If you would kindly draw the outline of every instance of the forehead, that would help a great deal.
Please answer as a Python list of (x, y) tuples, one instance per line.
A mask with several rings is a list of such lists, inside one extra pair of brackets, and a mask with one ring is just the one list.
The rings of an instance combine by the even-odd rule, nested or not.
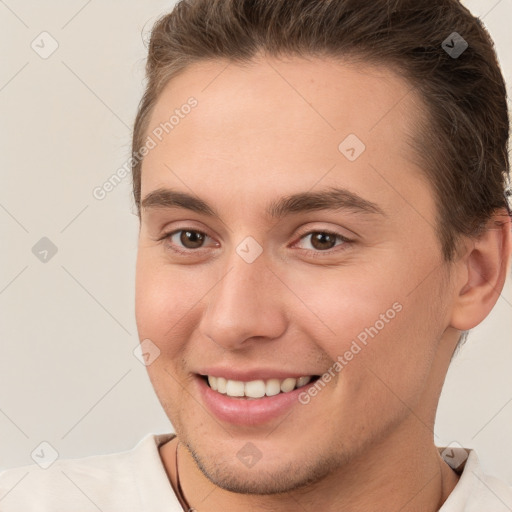
[[(142, 177), (142, 198), (147, 191), (164, 185), (162, 176), (170, 177), (168, 167), (185, 173), (190, 183), (205, 179), (220, 186), (232, 186), (234, 176), (240, 188), (253, 182), (279, 184), (291, 179), (295, 184), (312, 185), (312, 178), (319, 178), (334, 166), (338, 167), (336, 176), (357, 177), (361, 184), (375, 178), (375, 170), (387, 173), (390, 180), (400, 180), (395, 169), (414, 168), (415, 155), (408, 142), (415, 131), (415, 121), (421, 113), (421, 102), (409, 83), (386, 67), (329, 59), (293, 57), (269, 58), (261, 56), (244, 65), (222, 60), (199, 62), (190, 66), (168, 83), (158, 99), (150, 118), (148, 135), (159, 129), (161, 134), (156, 146), (144, 159)], [(365, 150), (356, 161), (350, 161), (340, 148), (346, 139), (359, 145), (355, 151)], [(192, 97), (198, 104), (192, 109), (182, 108)], [(323, 183), (331, 186), (336, 179), (331, 174)], [(174, 112), (175, 118), (172, 128), (168, 122)], [(377, 188), (383, 189), (384, 183), (377, 184)]]
[[(243, 125), (243, 114), (259, 114), (260, 122), (267, 128), (279, 121), (286, 125), (296, 119), (304, 121), (308, 127), (341, 132), (347, 129), (358, 130), (362, 133), (381, 127), (405, 121), (404, 114), (414, 114), (417, 98), (410, 83), (386, 66), (331, 58), (313, 58), (291, 57), (273, 58), (259, 56), (248, 63), (240, 64), (224, 60), (201, 61), (189, 66), (167, 84), (156, 103), (152, 116), (152, 124), (169, 118), (170, 109), (180, 107), (191, 95), (199, 100), (202, 120), (219, 123), (218, 114), (231, 111), (240, 113), (234, 119), (224, 119), (223, 125), (228, 128), (228, 121), (238, 121)], [(262, 114), (272, 114), (266, 120)], [(411, 122), (414, 116), (406, 116)]]

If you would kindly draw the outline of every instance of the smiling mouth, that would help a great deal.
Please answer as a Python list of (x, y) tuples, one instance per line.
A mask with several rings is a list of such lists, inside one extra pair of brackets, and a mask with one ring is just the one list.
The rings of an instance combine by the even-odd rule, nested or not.
[(321, 376), (315, 375), (296, 378), (257, 380), (247, 382), (239, 381), (218, 377), (203, 375), (200, 376), (212, 390), (229, 397), (236, 398), (256, 399), (265, 397), (269, 397), (293, 391), (317, 380)]

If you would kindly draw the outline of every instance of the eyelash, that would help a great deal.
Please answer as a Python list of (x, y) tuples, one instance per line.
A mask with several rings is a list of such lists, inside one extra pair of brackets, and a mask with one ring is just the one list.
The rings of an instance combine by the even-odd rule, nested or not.
[[(304, 249), (306, 254), (313, 257), (321, 257), (324, 255), (331, 255), (335, 252), (346, 250), (347, 249), (343, 247), (353, 241), (340, 234), (329, 230), (310, 230), (300, 235), (298, 241), (299, 241), (310, 235), (319, 233), (332, 236), (344, 243), (342, 243), (334, 246), (333, 248), (322, 251), (320, 250)], [(158, 241), (170, 241), (171, 237), (178, 233), (189, 231), (193, 233), (198, 233), (206, 237), (211, 238), (204, 232), (199, 230), (187, 228), (183, 228), (169, 232), (163, 235)], [(196, 252), (203, 248), (201, 247), (197, 249), (181, 249), (168, 243), (171, 250), (179, 254), (186, 255)], [(344, 248), (339, 249), (340, 246)]]

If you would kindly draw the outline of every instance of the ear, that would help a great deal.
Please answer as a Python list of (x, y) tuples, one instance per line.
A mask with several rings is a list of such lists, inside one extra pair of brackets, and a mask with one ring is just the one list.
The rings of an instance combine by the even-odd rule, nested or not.
[(453, 265), (458, 268), (454, 273), (455, 278), (454, 299), (451, 315), (451, 326), (462, 331), (468, 330), (480, 324), (487, 316), (493, 308), (499, 297), (509, 273), (509, 267), (512, 250), (511, 218), (506, 210), (498, 210), (489, 221), (485, 230), (477, 239), (467, 241), (467, 249), (462, 257)]

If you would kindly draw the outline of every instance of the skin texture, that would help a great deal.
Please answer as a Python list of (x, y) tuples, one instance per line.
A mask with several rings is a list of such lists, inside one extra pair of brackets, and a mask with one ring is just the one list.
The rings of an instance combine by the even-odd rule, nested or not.
[[(258, 56), (249, 66), (217, 61), (195, 63), (165, 86), (148, 125), (155, 128), (193, 95), (199, 103), (143, 160), (142, 198), (162, 187), (199, 196), (219, 213), (220, 220), (182, 208), (142, 208), (136, 284), (136, 316), (140, 340), (149, 339), (160, 349), (160, 356), (146, 368), (155, 391), (180, 440), (179, 463), (181, 484), (190, 505), (200, 511), (260, 510), (436, 511), (457, 483), (457, 475), (442, 461), (434, 444), (435, 413), (444, 378), (461, 331), (479, 324), (493, 307), (504, 284), (510, 252), (510, 224), (495, 225), (478, 240), (464, 240), (462, 255), (451, 265), (444, 263), (435, 230), (434, 196), (408, 144), (423, 106), (407, 83), (384, 67), (353, 65), (347, 62), (293, 57), (278, 59)], [(303, 375), (319, 375), (328, 370), (364, 329), (372, 326), (396, 302), (403, 308), (307, 405), (296, 404), (284, 415), (260, 425), (240, 427), (216, 419), (203, 404), (194, 375), (203, 367), (222, 365), (240, 369), (267, 368)], [(348, 211), (312, 211), (270, 220), (264, 213), (269, 202), (297, 192), (317, 192), (334, 186), (345, 188), (380, 207), (383, 215)], [(367, 148), (354, 162), (349, 161), (337, 147), (350, 134), (356, 134)], [(250, 265), (236, 253), (237, 246), (249, 235), (259, 243), (264, 252)], [(162, 241), (157, 239), (180, 229), (196, 230), (207, 235), (201, 248), (184, 245), (179, 233)], [(311, 234), (328, 230), (350, 239), (323, 250), (314, 245)], [(171, 482), (175, 485), (175, 440), (159, 448)], [(241, 463), (236, 453), (249, 442), (255, 445), (263, 457), (251, 468)]]

